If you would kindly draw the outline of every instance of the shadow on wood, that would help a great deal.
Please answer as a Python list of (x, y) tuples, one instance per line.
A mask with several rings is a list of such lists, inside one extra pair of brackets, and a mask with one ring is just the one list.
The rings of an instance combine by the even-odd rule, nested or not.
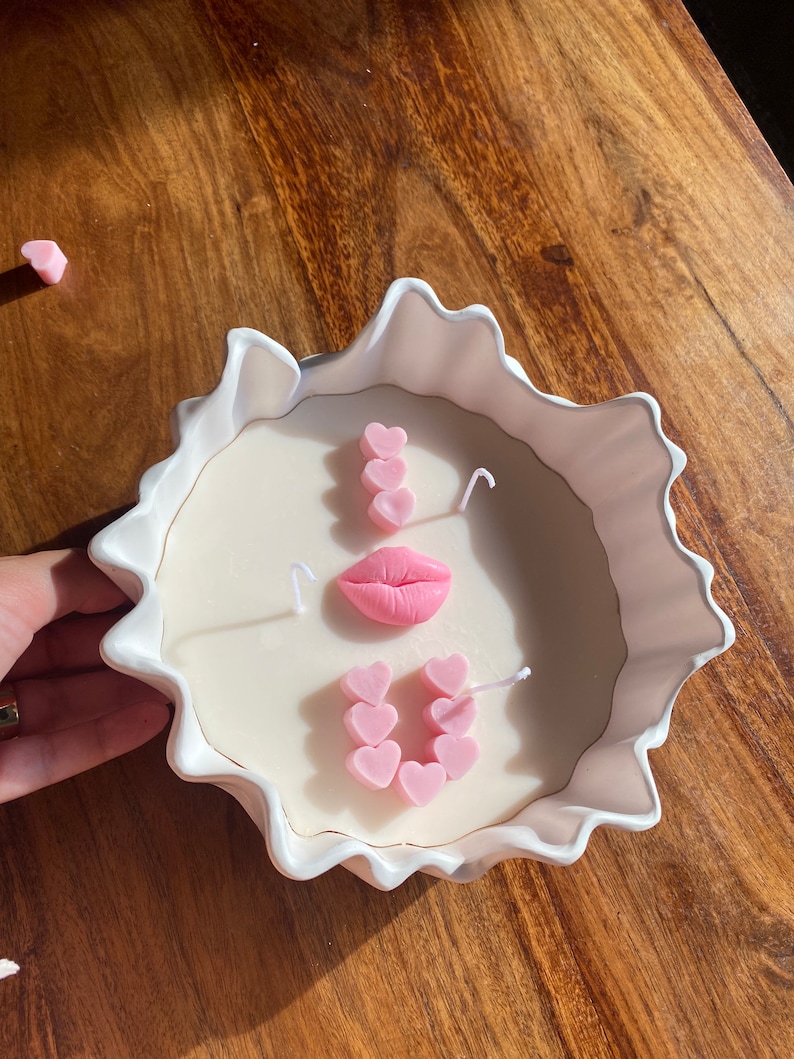
[(0, 274), (0, 305), (4, 305), (33, 293), (43, 290), (47, 287), (29, 264), (23, 264)]

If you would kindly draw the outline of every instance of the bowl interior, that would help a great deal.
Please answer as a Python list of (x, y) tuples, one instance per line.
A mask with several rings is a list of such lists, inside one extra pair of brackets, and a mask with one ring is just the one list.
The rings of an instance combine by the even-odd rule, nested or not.
[[(617, 595), (591, 513), (559, 475), (545, 466), (525, 443), (507, 435), (491, 421), (436, 397), (418, 397), (394, 386), (379, 386), (357, 394), (308, 397), (282, 419), (252, 423), (205, 466), (170, 528), (156, 582), (164, 619), (163, 660), (186, 677), (199, 725), (212, 748), (277, 788), (290, 827), (303, 837), (331, 830), (381, 847), (403, 842), (432, 846), (453, 842), (469, 832), (509, 820), (529, 802), (565, 787), (582, 752), (600, 736), (607, 725), (615, 682), (626, 657)], [(482, 754), (474, 769), (422, 809), (406, 806), (393, 790), (367, 791), (348, 773), (344, 762), (353, 745), (341, 719), (349, 704), (338, 684), (347, 669), (386, 660), (395, 672), (389, 695), (401, 718), (391, 738), (399, 740), (404, 758), (422, 761), (431, 735), (421, 714), (430, 696), (418, 676), (424, 661), (461, 652), (471, 661), (470, 685), (497, 681), (530, 664), (532, 677), (511, 688), (482, 693), (473, 730)], [(445, 562), (453, 572), (450, 596), (433, 619), (407, 629), (368, 621), (343, 598), (335, 579), (347, 567), (382, 545), (406, 546)], [(405, 454), (418, 505), (409, 524), (388, 539), (366, 516), (370, 496), (359, 481), (364, 462), (357, 441), (370, 421), (410, 426)], [(319, 581), (303, 588), (303, 613), (294, 613), (289, 568), (292, 561), (305, 560)], [(456, 508), (473, 468), (488, 466), (498, 482), (494, 490), (479, 485), (463, 515)]]

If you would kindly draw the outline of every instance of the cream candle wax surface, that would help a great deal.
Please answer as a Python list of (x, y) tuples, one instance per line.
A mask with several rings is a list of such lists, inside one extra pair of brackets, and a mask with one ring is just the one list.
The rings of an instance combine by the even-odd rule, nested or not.
[[(156, 580), (163, 613), (162, 658), (185, 678), (203, 735), (218, 752), (277, 787), (289, 826), (299, 836), (335, 831), (380, 847), (403, 843), (434, 847), (512, 817), (530, 802), (565, 787), (582, 752), (600, 736), (608, 722), (615, 681), (626, 656), (616, 592), (591, 513), (560, 476), (542, 463), (527, 444), (509, 436), (486, 417), (465, 410), (443, 398), (422, 396), (382, 384), (356, 393), (306, 397), (283, 418), (254, 421), (206, 464), (170, 526)], [(429, 696), (418, 675), (426, 660), (458, 652), (471, 662), (470, 685), (498, 680), (529, 664), (533, 675), (519, 685), (481, 693), (474, 728), (482, 756), (466, 776), (448, 784), (427, 807), (408, 807), (392, 789), (368, 791), (347, 772), (344, 761), (353, 744), (342, 720), (349, 705), (338, 684), (348, 669), (383, 660), (394, 670), (388, 697), (401, 718), (391, 737), (401, 745), (403, 759), (423, 760), (429, 734), (421, 716)], [(431, 620), (408, 628), (382, 625), (360, 614), (341, 593), (336, 578), (351, 565), (381, 546), (405, 546), (447, 564), (453, 577), (449, 596)], [(416, 508), (406, 526), (388, 536), (368, 518), (359, 437), (372, 420), (407, 430), (405, 483), (416, 495)], [(290, 568), (295, 561), (308, 564), (318, 582), (301, 584), (304, 611), (294, 612)], [(463, 514), (456, 509), (471, 474), (480, 465), (495, 475), (495, 489), (478, 483)]]

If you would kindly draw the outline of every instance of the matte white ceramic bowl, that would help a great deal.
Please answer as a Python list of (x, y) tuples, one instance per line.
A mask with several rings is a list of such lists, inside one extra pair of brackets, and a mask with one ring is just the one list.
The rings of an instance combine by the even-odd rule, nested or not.
[[(630, 830), (648, 829), (660, 819), (660, 806), (647, 754), (665, 740), (674, 700), (685, 679), (733, 642), (733, 626), (711, 598), (712, 566), (680, 545), (669, 500), (669, 488), (684, 466), (685, 455), (663, 435), (657, 401), (639, 392), (588, 408), (537, 391), (517, 362), (505, 355), (501, 331), (489, 310), (475, 305), (453, 313), (443, 308), (431, 288), (417, 279), (402, 279), (392, 284), (378, 312), (347, 351), (295, 360), (285, 349), (257, 331), (243, 328), (229, 332), (227, 361), (221, 382), (210, 395), (181, 402), (173, 414), (174, 454), (142, 476), (138, 506), (93, 538), (91, 557), (137, 604), (107, 635), (102, 646), (108, 664), (157, 686), (174, 700), (176, 713), (168, 745), (169, 764), (185, 780), (211, 782), (228, 791), (241, 803), (263, 833), (274, 865), (290, 878), (309, 879), (340, 863), (380, 889), (392, 889), (417, 870), (459, 882), (475, 879), (500, 860), (521, 856), (566, 865), (582, 855), (592, 829), (604, 823)], [(557, 472), (591, 511), (618, 597), (626, 660), (616, 679), (607, 726), (571, 765), (570, 779), (562, 789), (533, 800), (505, 822), (476, 829), (437, 848), (404, 844), (378, 847), (331, 830), (305, 838), (290, 828), (277, 786), (219, 753), (205, 740), (185, 677), (162, 659), (163, 613), (156, 580), (168, 530), (206, 463), (254, 420), (282, 417), (309, 395), (354, 393), (384, 382), (414, 394), (444, 396), (462, 408), (489, 417), (509, 435), (526, 443), (546, 466)]]

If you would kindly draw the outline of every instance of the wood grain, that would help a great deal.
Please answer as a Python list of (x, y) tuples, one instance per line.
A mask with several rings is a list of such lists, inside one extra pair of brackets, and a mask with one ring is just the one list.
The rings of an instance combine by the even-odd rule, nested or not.
[[(585, 857), (568, 869), (511, 861), (464, 888), (420, 877), (385, 896), (340, 869), (305, 885), (281, 879), (242, 809), (219, 790), (180, 783), (165, 765), (163, 740), (80, 778), (0, 808), (3, 894), (0, 951), (23, 969), (0, 985), (0, 1055), (14, 1059), (248, 1059), (255, 1056), (423, 1057), (786, 1057), (794, 1051), (791, 1011), (794, 968), (793, 807), (794, 568), (791, 562), (794, 384), (794, 192), (678, 0), (291, 0), (7, 1), (0, 9), (0, 396), (0, 548), (7, 553), (88, 540), (97, 527), (133, 501), (141, 471), (170, 452), (168, 412), (179, 399), (208, 391), (220, 377), (224, 331), (244, 323), (262, 329), (299, 355), (347, 346), (397, 275), (424, 277), (449, 307), (487, 303), (502, 324), (507, 346), (540, 388), (586, 403), (645, 388), (662, 402), (665, 429), (691, 459), (673, 494), (682, 541), (714, 562), (716, 597), (737, 624), (737, 645), (689, 681), (678, 698), (669, 741), (651, 756), (665, 811), (650, 833), (595, 832)], [(36, 237), (56, 238), (72, 261), (60, 286), (42, 290), (18, 256), (20, 243)]]

